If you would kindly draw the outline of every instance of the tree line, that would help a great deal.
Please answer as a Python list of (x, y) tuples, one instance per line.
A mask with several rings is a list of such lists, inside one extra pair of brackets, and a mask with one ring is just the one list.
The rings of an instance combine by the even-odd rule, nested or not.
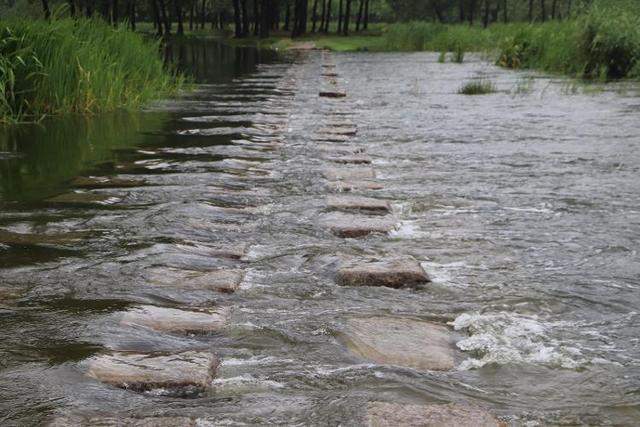
[[(531, 22), (567, 18), (582, 7), (589, 4), (591, 0), (65, 0), (70, 15), (91, 17), (98, 15), (115, 24), (126, 20), (135, 31), (137, 21), (151, 21), (158, 35), (183, 34), (187, 25), (190, 30), (203, 29), (209, 23), (213, 29), (223, 29), (232, 24), (236, 38), (252, 36), (267, 37), (274, 31), (290, 32), (294, 38), (308, 32), (335, 33), (343, 35), (368, 29), (372, 15), (398, 21), (417, 20), (431, 20), (443, 23), (458, 23), (481, 24), (486, 27), (493, 22), (506, 22), (527, 20)], [(52, 3), (59, 4), (62, 0), (39, 0), (45, 18), (51, 17)]]

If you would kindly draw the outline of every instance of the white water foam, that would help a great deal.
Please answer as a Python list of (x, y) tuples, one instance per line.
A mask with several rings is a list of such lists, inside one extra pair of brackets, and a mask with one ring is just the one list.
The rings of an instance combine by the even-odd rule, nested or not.
[(579, 358), (582, 352), (575, 348), (564, 346), (549, 337), (548, 333), (552, 328), (553, 324), (542, 322), (536, 317), (528, 317), (516, 314), (503, 312), (490, 314), (466, 313), (459, 316), (451, 323), (455, 330), (466, 330), (471, 336), (456, 343), (462, 351), (475, 353), (477, 357), (467, 359), (459, 366), (460, 370), (479, 368), (488, 364), (507, 364), (530, 363), (569, 369), (575, 369), (584, 364), (586, 360)]

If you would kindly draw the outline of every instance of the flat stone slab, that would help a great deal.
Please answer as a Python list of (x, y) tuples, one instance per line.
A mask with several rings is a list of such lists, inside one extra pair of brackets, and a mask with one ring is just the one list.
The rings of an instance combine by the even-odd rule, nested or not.
[(318, 132), (322, 134), (344, 135), (349, 136), (353, 136), (357, 134), (357, 128), (355, 127), (328, 127), (324, 128), (321, 128)]
[(325, 72), (321, 74), (322, 77), (335, 78), (339, 76), (338, 73), (332, 72)]
[(372, 160), (369, 156), (365, 155), (345, 155), (347, 156), (335, 157), (331, 157), (328, 159), (336, 163), (345, 164), (371, 164)]
[(372, 179), (375, 178), (375, 171), (371, 168), (326, 168), (323, 172), (324, 177), (329, 181), (350, 180)]
[(185, 417), (153, 417), (135, 418), (116, 416), (108, 416), (76, 416), (60, 417), (53, 420), (46, 427), (85, 427), (89, 426), (96, 427), (196, 427), (197, 423), (196, 419)]
[(347, 192), (363, 190), (378, 190), (383, 189), (382, 185), (378, 183), (370, 181), (364, 181), (351, 180), (347, 181), (335, 181), (327, 183), (327, 189), (331, 191), (338, 192)]
[(453, 339), (450, 332), (446, 327), (434, 323), (404, 318), (381, 316), (368, 318), (351, 318), (347, 320), (345, 329), (342, 335), (349, 350), (353, 353), (365, 359), (381, 364), (395, 365), (425, 371), (446, 371), (454, 368), (454, 360)]
[(342, 144), (338, 145), (330, 143), (318, 143), (313, 147), (318, 150), (334, 155), (353, 156), (357, 155), (361, 155), (365, 152), (365, 148), (361, 146), (351, 145)]
[(343, 98), (347, 96), (348, 95), (344, 92), (338, 91), (320, 91), (319, 94), (320, 97), (337, 98)]
[(124, 178), (109, 177), (89, 176), (87, 177), (77, 177), (71, 181), (71, 186), (82, 188), (111, 188), (115, 187), (124, 188), (143, 186), (146, 182), (144, 180), (122, 179)]
[(430, 280), (428, 276), (420, 264), (412, 258), (406, 259), (394, 259), (386, 261), (366, 262), (360, 264), (344, 266), (338, 270), (336, 277), (337, 283), (343, 286), (381, 286), (395, 288), (399, 288), (407, 286), (415, 286), (429, 282)]
[(152, 306), (141, 306), (128, 311), (123, 314), (120, 324), (124, 326), (143, 326), (157, 331), (177, 333), (207, 333), (221, 330), (227, 323), (229, 315), (229, 311), (226, 307), (216, 310), (210, 310), (194, 311)]
[(335, 64), (331, 63), (325, 63), (327, 64), (322, 64), (322, 67), (325, 68), (335, 68), (336, 66)]
[(52, 197), (44, 201), (57, 204), (80, 205), (112, 205), (121, 201), (121, 199), (117, 197), (105, 194), (101, 194), (85, 192), (71, 192)]
[(119, 352), (92, 357), (87, 362), (87, 376), (113, 386), (138, 391), (145, 391), (158, 388), (187, 388), (206, 389), (210, 386), (219, 363), (217, 358), (212, 353), (191, 351), (168, 355), (160, 355)]
[(418, 405), (376, 402), (372, 402), (367, 405), (366, 422), (367, 427), (391, 427), (404, 426), (439, 427), (449, 426), (462, 427), (506, 427), (505, 423), (499, 422), (494, 416), (482, 409), (477, 407), (455, 404), (438, 404)]
[(391, 206), (389, 202), (385, 200), (378, 199), (359, 196), (346, 195), (327, 196), (327, 207), (331, 209), (342, 210), (369, 211), (379, 213), (385, 213), (391, 211)]
[(337, 212), (325, 215), (320, 219), (320, 223), (323, 227), (328, 229), (337, 236), (347, 238), (353, 238), (362, 237), (376, 233), (387, 233), (393, 230), (396, 225), (396, 221), (390, 218), (384, 217), (369, 217), (361, 215), (354, 215), (342, 214)]
[(172, 268), (157, 267), (147, 271), (147, 279), (151, 284), (170, 287), (174, 287), (180, 289), (188, 289), (211, 290), (223, 292), (234, 292), (239, 288), (244, 276), (244, 271), (235, 269), (223, 269), (208, 271), (201, 271)]
[(338, 142), (345, 143), (350, 141), (351, 140), (350, 136), (346, 135), (330, 134), (318, 134), (318, 136), (314, 137), (315, 142), (316, 141), (333, 142)]

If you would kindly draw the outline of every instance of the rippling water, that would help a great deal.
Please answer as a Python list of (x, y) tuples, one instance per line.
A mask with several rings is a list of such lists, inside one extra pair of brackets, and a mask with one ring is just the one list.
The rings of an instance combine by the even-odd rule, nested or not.
[[(498, 69), (475, 57), (462, 64), (438, 64), (436, 54), (333, 54), (340, 85), (348, 91), (346, 100), (320, 101), (322, 53), (283, 55), (195, 42), (175, 47), (171, 53), (200, 83), (193, 94), (159, 103), (145, 113), (56, 120), (2, 134), (0, 148), (0, 424), (34, 425), (60, 415), (80, 414), (196, 416), (214, 423), (359, 424), (361, 405), (374, 399), (409, 402), (473, 402), (512, 422), (634, 425), (640, 417), (640, 348), (638, 338), (640, 206), (638, 88), (626, 83), (583, 88), (565, 80)], [(384, 188), (375, 194), (391, 201), (400, 227), (388, 235), (344, 240), (323, 231), (317, 224), (327, 192), (322, 176), (327, 146), (313, 141), (328, 113), (346, 112), (359, 129), (352, 145), (365, 146)], [(455, 371), (424, 373), (405, 368), (367, 363), (348, 353), (338, 338), (346, 316), (396, 314), (448, 323), (456, 334), (459, 353)], [(84, 376), (84, 360), (108, 350), (171, 351), (212, 349), (223, 361), (210, 393), (189, 399), (160, 392), (136, 393), (107, 386)], [(347, 256), (386, 257), (401, 253), (417, 258), (434, 281), (421, 291), (339, 287), (333, 281), (336, 262)], [(119, 313), (137, 304), (231, 307), (232, 318), (224, 333), (180, 336), (120, 326)], [(247, 273), (236, 293), (215, 293), (148, 284), (151, 277), (166, 276), (169, 268), (203, 270), (220, 267), (239, 268)], [(489, 96), (467, 97), (455, 93), (465, 80), (476, 77), (492, 78), (500, 92)], [(212, 245), (250, 248), (242, 260), (210, 256)], [(117, 176), (121, 184), (88, 189), (77, 176)]]

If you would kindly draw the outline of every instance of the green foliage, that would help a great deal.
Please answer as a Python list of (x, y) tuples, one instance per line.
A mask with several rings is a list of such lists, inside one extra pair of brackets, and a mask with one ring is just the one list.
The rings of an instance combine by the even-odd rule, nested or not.
[(496, 92), (496, 87), (491, 81), (487, 80), (474, 80), (465, 84), (458, 90), (458, 94), (469, 95), (479, 95), (488, 94)]
[(13, 20), (0, 24), (4, 28), (0, 33), (0, 117), (5, 121), (36, 118), (46, 114), (74, 112), (88, 113), (115, 109), (121, 107), (137, 107), (155, 98), (176, 90), (182, 83), (182, 79), (166, 70), (160, 57), (158, 44), (147, 40), (123, 27), (114, 28), (99, 20), (80, 20), (62, 19), (49, 22), (43, 21)]

